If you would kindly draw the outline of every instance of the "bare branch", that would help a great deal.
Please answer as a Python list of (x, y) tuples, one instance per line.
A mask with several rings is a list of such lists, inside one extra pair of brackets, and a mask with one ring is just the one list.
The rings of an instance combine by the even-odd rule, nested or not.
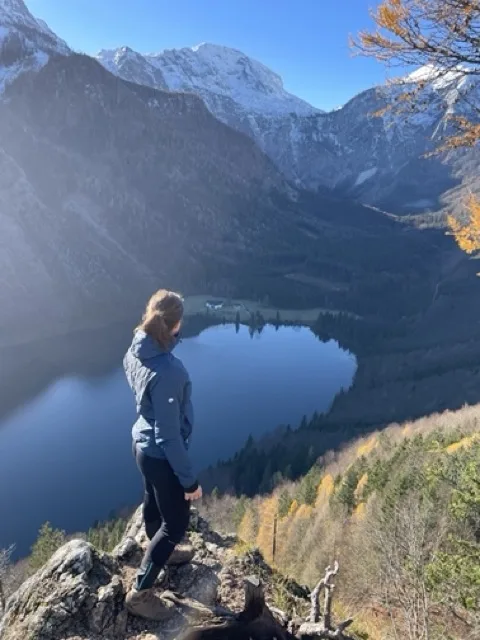
[(5, 611), (6, 605), (6, 582), (10, 571), (11, 559), (14, 549), (14, 544), (12, 546), (6, 549), (0, 550), (0, 610), (1, 612)]
[[(310, 597), (311, 603), (311, 611), (307, 622), (302, 624), (299, 629), (299, 636), (312, 636), (321, 639), (332, 639), (349, 640), (344, 631), (353, 623), (353, 619), (349, 619), (339, 624), (337, 628), (332, 628), (331, 619), (331, 614), (335, 585), (332, 581), (339, 571), (339, 562), (335, 561), (333, 567), (328, 566), (326, 570), (325, 575), (317, 584), (312, 592)], [(324, 603), (323, 621), (319, 623), (320, 613), (319, 599), (322, 588), (325, 592)]]

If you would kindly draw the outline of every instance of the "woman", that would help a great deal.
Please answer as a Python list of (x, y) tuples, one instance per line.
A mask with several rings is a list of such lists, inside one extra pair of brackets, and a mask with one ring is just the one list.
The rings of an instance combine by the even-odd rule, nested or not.
[(178, 294), (160, 289), (149, 301), (141, 323), (135, 332), (132, 344), (124, 359), (125, 372), (136, 401), (137, 419), (132, 430), (134, 455), (143, 478), (145, 490), (143, 513), (146, 532), (150, 542), (137, 575), (136, 584), (126, 598), (126, 607), (132, 614), (155, 620), (165, 619), (170, 614), (169, 603), (156, 594), (153, 588), (156, 581), (171, 557), (175, 547), (185, 535), (189, 521), (190, 501), (202, 498), (202, 491), (193, 472), (187, 449), (193, 426), (193, 413), (191, 401), (191, 383), (187, 372), (180, 360), (171, 353), (177, 343), (183, 317), (183, 301)]

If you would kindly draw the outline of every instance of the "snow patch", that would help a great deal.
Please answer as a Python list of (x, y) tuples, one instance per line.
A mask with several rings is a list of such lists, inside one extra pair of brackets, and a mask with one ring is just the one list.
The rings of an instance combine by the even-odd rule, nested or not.
[(401, 79), (401, 83), (429, 83), (432, 89), (436, 91), (447, 88), (461, 80), (468, 74), (468, 67), (460, 65), (453, 69), (449, 70), (431, 64), (427, 64), (419, 68)]
[(6, 87), (10, 84), (23, 73), (27, 71), (37, 71), (47, 64), (49, 57), (44, 51), (38, 51), (20, 62), (14, 64), (7, 67), (7, 66), (0, 65), (0, 94), (4, 93)]
[(377, 172), (377, 168), (373, 166), (373, 168), (368, 169), (361, 172), (358, 176), (355, 182), (354, 186), (359, 186), (374, 176)]

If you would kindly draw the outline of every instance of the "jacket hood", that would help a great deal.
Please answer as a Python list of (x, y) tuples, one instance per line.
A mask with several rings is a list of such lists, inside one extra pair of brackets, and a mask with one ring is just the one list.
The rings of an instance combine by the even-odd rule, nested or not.
[(130, 349), (133, 355), (143, 362), (163, 354), (170, 353), (175, 347), (179, 340), (172, 341), (172, 345), (169, 349), (164, 348), (154, 339), (142, 330), (138, 330), (135, 334)]
[(142, 330), (138, 330), (135, 334), (130, 349), (133, 355), (143, 362), (150, 359), (158, 356), (167, 353), (167, 350), (163, 349), (160, 344)]

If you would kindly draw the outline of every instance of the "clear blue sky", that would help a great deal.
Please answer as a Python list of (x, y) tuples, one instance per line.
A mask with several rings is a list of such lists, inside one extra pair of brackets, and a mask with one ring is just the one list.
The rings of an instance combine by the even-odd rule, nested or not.
[(375, 61), (352, 56), (348, 43), (348, 36), (372, 25), (368, 9), (377, 5), (377, 0), (25, 0), (34, 15), (47, 21), (51, 28), (75, 49), (92, 54), (101, 49), (127, 45), (141, 52), (152, 52), (210, 42), (234, 47), (261, 61), (281, 75), (287, 89), (323, 109), (330, 109), (344, 103), (359, 91), (385, 81), (386, 75), (385, 69)]

